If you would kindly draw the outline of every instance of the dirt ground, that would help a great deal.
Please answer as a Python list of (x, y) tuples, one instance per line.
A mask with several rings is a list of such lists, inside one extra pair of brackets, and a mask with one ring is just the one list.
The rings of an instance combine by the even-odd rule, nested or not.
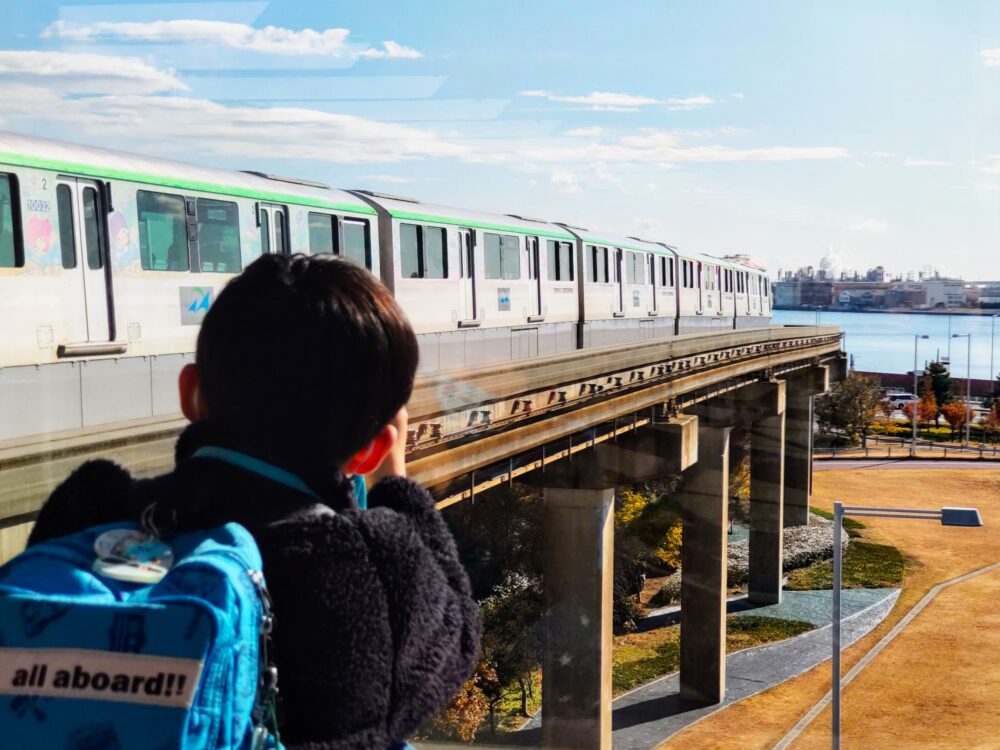
[[(1000, 572), (993, 572), (946, 589), (843, 692), (843, 747), (848, 748), (1000, 748), (1000, 627)], [(844, 652), (844, 674), (936, 584), (1000, 560), (1000, 467), (995, 471), (930, 470), (830, 471), (814, 474), (814, 505), (829, 511), (835, 498), (853, 504), (926, 508), (956, 505), (980, 507), (986, 526), (976, 529), (948, 528), (929, 522), (864, 518), (867, 539), (894, 545), (913, 560), (898, 605), (879, 627)], [(830, 688), (829, 661), (803, 675), (724, 710), (676, 735), (659, 749), (718, 748), (741, 750), (772, 747)], [(791, 747), (795, 750), (829, 747), (830, 710), (824, 711)]]

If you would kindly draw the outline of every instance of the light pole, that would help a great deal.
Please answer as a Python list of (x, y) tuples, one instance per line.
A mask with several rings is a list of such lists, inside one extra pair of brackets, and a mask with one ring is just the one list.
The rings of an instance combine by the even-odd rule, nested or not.
[(968, 447), (969, 442), (971, 415), (971, 402), (970, 398), (971, 392), (971, 333), (953, 334), (951, 338), (967, 338), (967, 381), (966, 404), (966, 417), (964, 446)]
[(996, 374), (993, 369), (994, 365), (994, 351), (995, 329), (995, 321), (1000, 315), (994, 313), (991, 317), (991, 333), (990, 356), (990, 367), (988, 380), (990, 385), (992, 395), (993, 383)]
[(885, 518), (936, 520), (945, 526), (979, 527), (983, 525), (978, 509), (972, 508), (946, 507), (936, 511), (930, 510), (860, 506), (846, 506), (841, 502), (834, 502), (833, 575), (832, 642), (832, 750), (839, 750), (841, 729), (841, 625), (842, 551), (842, 522), (845, 515)]
[(916, 400), (912, 403), (912, 416), (911, 414), (912, 431), (911, 456), (915, 456), (918, 431), (918, 418), (919, 406), (918, 383), (917, 367), (918, 359), (918, 342), (922, 339), (924, 340), (929, 339), (929, 335), (914, 335), (914, 389), (913, 394)]

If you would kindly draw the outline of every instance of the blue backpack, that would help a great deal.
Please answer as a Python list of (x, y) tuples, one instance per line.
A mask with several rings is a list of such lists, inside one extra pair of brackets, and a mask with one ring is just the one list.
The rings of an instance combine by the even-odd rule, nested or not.
[(137, 525), (121, 523), (97, 527), (31, 547), (0, 568), (0, 746), (7, 748), (78, 750), (279, 749), (274, 712), (276, 671), (268, 664), (266, 650), (272, 620), (259, 551), (249, 532), (237, 523), (166, 537), (174, 563), (158, 583), (130, 582), (106, 575), (95, 547), (103, 533), (126, 528), (138, 532)]

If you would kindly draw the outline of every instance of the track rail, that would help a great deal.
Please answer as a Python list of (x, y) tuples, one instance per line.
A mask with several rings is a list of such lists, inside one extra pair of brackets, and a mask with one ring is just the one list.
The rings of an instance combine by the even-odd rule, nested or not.
[[(602, 435), (616, 435), (640, 424), (635, 415), (658, 406), (676, 411), (696, 402), (763, 378), (777, 376), (835, 357), (840, 349), (840, 331), (834, 327), (805, 326), (768, 328), (682, 336), (665, 341), (569, 352), (536, 359), (419, 378), (409, 405), (410, 419), (407, 450), (409, 471), (416, 480), (440, 492), (456, 478), (599, 425), (613, 423)], [(0, 445), (0, 528), (31, 519), (48, 493), (81, 461), (101, 455), (118, 460), (138, 474), (156, 473), (170, 467), (173, 457), (173, 441), (184, 423), (174, 418), (26, 440), (19, 444)], [(564, 454), (556, 451), (542, 459), (542, 465)], [(620, 426), (616, 420), (632, 416), (630, 423)]]

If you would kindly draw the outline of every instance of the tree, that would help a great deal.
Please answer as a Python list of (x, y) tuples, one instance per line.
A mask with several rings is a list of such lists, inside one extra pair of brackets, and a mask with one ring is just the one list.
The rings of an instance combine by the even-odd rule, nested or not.
[(987, 410), (992, 410), (1000, 401), (1000, 374), (996, 378), (993, 382), (991, 393), (986, 396), (983, 400), (983, 407)]
[(954, 385), (947, 366), (939, 362), (931, 362), (926, 369), (925, 381), (928, 381), (938, 406), (938, 412), (935, 416), (935, 422), (941, 414), (940, 409), (946, 404), (955, 400)]
[(481, 681), (480, 686), (487, 701), (490, 731), (496, 733), (496, 706), (506, 698), (520, 693), (521, 711), (527, 718), (527, 700), (531, 685), (531, 677), (541, 660), (540, 622), (542, 614), (542, 594), (540, 580), (518, 573), (510, 573), (480, 605), (483, 625), (483, 634), (481, 642), (482, 660), (493, 672)]
[(436, 735), (448, 739), (454, 739), (467, 743), (474, 741), (479, 728), (489, 711), (489, 703), (479, 683), (494, 680), (496, 676), (491, 668), (484, 663), (480, 663), (475, 673), (462, 687), (445, 708), (440, 711), (431, 719), (430, 726)]
[(993, 406), (981, 420), (983, 426), (984, 436), (989, 435), (992, 439), (993, 444), (996, 444), (997, 433), (1000, 432), (1000, 404), (994, 402)]
[(954, 401), (941, 407), (940, 412), (950, 426), (952, 437), (965, 426), (968, 413), (966, 403), (961, 401)]
[(830, 392), (817, 400), (815, 410), (818, 423), (823, 431), (840, 430), (854, 443), (860, 442), (865, 447), (868, 432), (881, 413), (884, 399), (881, 385), (878, 378), (851, 373), (848, 377), (834, 384)]
[(919, 401), (905, 404), (902, 409), (903, 414), (912, 422), (914, 409), (916, 403), (918, 424), (930, 422), (936, 419), (939, 412), (937, 402), (932, 389), (929, 386), (922, 389), (922, 395)]

